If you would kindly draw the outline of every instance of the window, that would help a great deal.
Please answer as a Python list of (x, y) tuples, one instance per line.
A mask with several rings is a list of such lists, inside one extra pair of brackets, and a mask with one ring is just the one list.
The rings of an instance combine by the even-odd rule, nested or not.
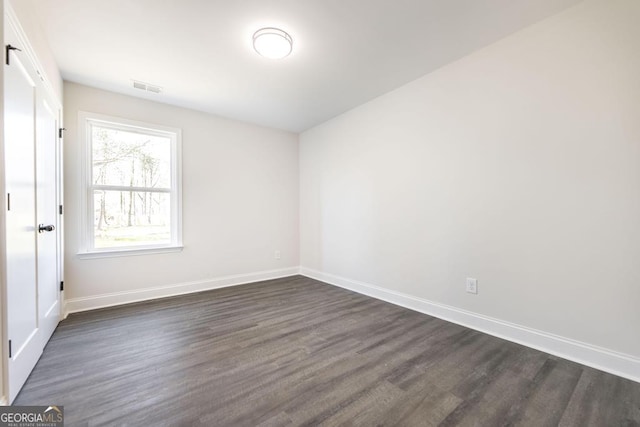
[(103, 256), (133, 254), (179, 250), (181, 246), (181, 217), (180, 130), (172, 128), (81, 112), (79, 119), (81, 136), (85, 141), (84, 147), (85, 167), (83, 172), (84, 194), (83, 204), (84, 218), (81, 249), (81, 256)]

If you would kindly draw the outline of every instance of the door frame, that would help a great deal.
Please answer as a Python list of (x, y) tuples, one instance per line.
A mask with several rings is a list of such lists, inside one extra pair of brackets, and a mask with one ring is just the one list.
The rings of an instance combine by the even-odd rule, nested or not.
[[(38, 58), (20, 22), (16, 13), (9, 2), (5, 0), (0, 0), (0, 14), (4, 24), (0, 33), (2, 41), (3, 52), (6, 42), (4, 33), (8, 27), (16, 36), (23, 54), (37, 72), (47, 97), (55, 104), (51, 106), (58, 112), (58, 121), (60, 128), (63, 128), (63, 106), (44, 70), (45, 70)], [(1, 232), (0, 237), (0, 347), (1, 366), (0, 373), (0, 405), (8, 405), (9, 388), (8, 368), (9, 364), (7, 310), (6, 303), (7, 299), (6, 264), (6, 242), (5, 233)], [(56, 189), (58, 205), (63, 205), (63, 199), (62, 138), (58, 138), (56, 148)], [(56, 224), (58, 231), (57, 282), (63, 281), (64, 262), (63, 239), (63, 215), (58, 215)], [(4, 173), (0, 173), (0, 229), (4, 230), (6, 226), (6, 186)], [(6, 59), (3, 53), (0, 73), (0, 96), (2, 100), (0, 104), (0, 129), (4, 129), (4, 66)], [(0, 132), (0, 165), (3, 171), (5, 163), (4, 152), (4, 132)], [(64, 292), (59, 291), (59, 308), (58, 318), (62, 320), (64, 308)]]
[[(5, 232), (0, 233), (0, 301), (3, 301), (0, 305), (0, 355), (1, 359), (0, 378), (0, 405), (7, 405), (6, 395), (7, 389), (8, 355), (8, 350), (4, 344), (6, 342), (7, 332), (5, 319), (6, 283), (6, 245)], [(6, 230), (5, 213), (7, 208), (5, 195), (6, 191), (4, 172), (0, 176), (0, 213), (0, 230)], [(4, 156), (4, 132), (0, 132), (0, 165), (3, 171), (5, 163)], [(0, 67), (0, 99), (4, 100), (4, 67)], [(0, 103), (0, 129), (4, 129), (4, 101)], [(7, 26), (4, 10), (4, 1), (0, 1), (0, 14), (2, 15), (3, 23)], [(2, 40), (2, 46), (4, 46), (4, 25), (0, 36)]]

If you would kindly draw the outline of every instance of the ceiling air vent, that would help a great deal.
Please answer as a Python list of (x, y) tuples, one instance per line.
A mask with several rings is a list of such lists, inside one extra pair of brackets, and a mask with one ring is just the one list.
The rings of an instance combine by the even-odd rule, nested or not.
[(154, 85), (147, 83), (146, 83), (139, 81), (133, 80), (133, 87), (137, 89), (143, 90), (154, 93), (161, 93), (163, 89), (159, 86)]

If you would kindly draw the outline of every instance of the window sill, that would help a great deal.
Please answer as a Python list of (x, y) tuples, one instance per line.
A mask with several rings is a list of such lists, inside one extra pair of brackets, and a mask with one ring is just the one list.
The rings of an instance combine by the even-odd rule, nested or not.
[(139, 248), (128, 248), (109, 250), (97, 250), (86, 252), (81, 252), (76, 255), (80, 259), (87, 259), (106, 258), (130, 256), (149, 255), (167, 253), (180, 252), (184, 249), (182, 245), (178, 245), (174, 246), (151, 247)]

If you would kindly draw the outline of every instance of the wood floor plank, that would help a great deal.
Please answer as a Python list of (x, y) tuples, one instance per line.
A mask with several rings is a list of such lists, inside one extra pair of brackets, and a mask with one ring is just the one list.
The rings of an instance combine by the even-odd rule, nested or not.
[(450, 425), (496, 426), (501, 425), (640, 426), (640, 384), (425, 315), (300, 276), (281, 279), (70, 315), (57, 329), (15, 403), (19, 405), (64, 405), (67, 426), (244, 426), (359, 425), (445, 426)]

